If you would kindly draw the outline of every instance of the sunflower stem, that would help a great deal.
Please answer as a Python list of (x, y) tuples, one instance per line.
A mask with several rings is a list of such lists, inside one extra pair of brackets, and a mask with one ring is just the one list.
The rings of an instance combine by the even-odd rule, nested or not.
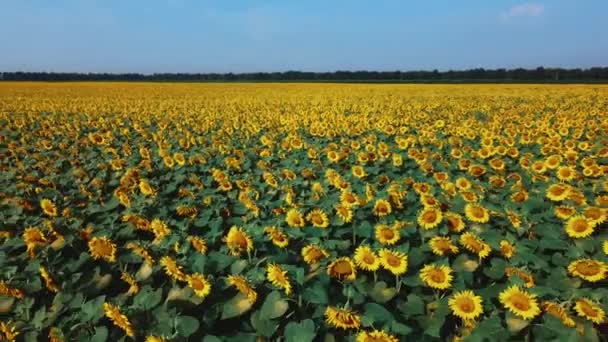
[(352, 225), (352, 234), (353, 246), (357, 245), (356, 244), (356, 234), (355, 225)]
[(396, 276), (396, 284), (397, 294), (400, 290), (401, 286), (400, 276)]

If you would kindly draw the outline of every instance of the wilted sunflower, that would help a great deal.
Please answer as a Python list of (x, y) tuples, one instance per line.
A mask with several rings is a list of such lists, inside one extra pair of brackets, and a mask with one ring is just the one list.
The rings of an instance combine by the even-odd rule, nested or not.
[(546, 193), (546, 197), (551, 200), (557, 202), (562, 201), (568, 198), (569, 194), (569, 189), (570, 189), (567, 185), (563, 184), (552, 184), (547, 188)]
[(474, 294), (474, 292), (470, 290), (464, 290), (455, 293), (449, 298), (448, 304), (453, 314), (463, 320), (467, 321), (474, 320), (483, 313), (482, 300), (480, 296)]
[(89, 252), (92, 258), (96, 260), (100, 259), (104, 259), (109, 262), (112, 263), (116, 262), (116, 246), (111, 240), (106, 237), (94, 237), (88, 241)]
[(311, 222), (314, 227), (321, 228), (327, 228), (329, 225), (329, 220), (326, 213), (321, 209), (315, 209), (313, 210), (307, 214), (306, 219), (310, 222)]
[(580, 215), (578, 216), (573, 216), (568, 219), (565, 229), (568, 236), (572, 238), (584, 238), (590, 236), (594, 231), (594, 225), (590, 222), (589, 222), (585, 216)]
[(382, 330), (374, 330), (369, 332), (365, 331), (360, 331), (357, 335), (356, 342), (399, 342), (398, 338)]
[(253, 287), (249, 283), (246, 278), (240, 275), (231, 275), (227, 277), (228, 284), (234, 287), (241, 293), (247, 296), (248, 301), (252, 304), (256, 302), (257, 298), (257, 293)]
[(336, 328), (345, 330), (350, 329), (359, 329), (361, 322), (361, 317), (350, 310), (346, 309), (341, 309), (336, 307), (328, 306), (325, 311), (326, 323), (331, 326)]
[(548, 301), (543, 301), (541, 304), (541, 308), (548, 314), (557, 318), (561, 320), (564, 325), (571, 328), (576, 326), (576, 322), (572, 319), (566, 309), (556, 303)]
[(175, 260), (168, 256), (165, 256), (160, 259), (160, 264), (164, 269), (165, 273), (170, 277), (176, 280), (186, 282), (187, 280), (187, 274), (183, 272), (182, 267), (178, 265)]
[(530, 288), (534, 287), (535, 285), (535, 281), (532, 274), (523, 270), (513, 267), (507, 266), (505, 269), (505, 273), (509, 279), (513, 276), (518, 276), (522, 281), (523, 279), (525, 287)]
[(506, 259), (510, 259), (514, 254), (516, 250), (515, 246), (508, 241), (506, 240), (501, 240), (500, 243), (500, 249), (502, 256)]
[(489, 212), (486, 208), (482, 206), (477, 204), (467, 203), (465, 207), (465, 212), (467, 219), (473, 222), (480, 223), (487, 223), (490, 217)]
[(115, 325), (124, 331), (126, 335), (130, 337), (134, 337), (135, 333), (129, 320), (125, 315), (121, 313), (118, 307), (107, 302), (103, 304), (104, 313), (106, 317), (110, 319)]
[(375, 216), (381, 217), (389, 215), (392, 211), (391, 205), (389, 204), (391, 203), (386, 200), (382, 199), (377, 199), (374, 205), (373, 212)]
[(406, 254), (396, 251), (388, 249), (380, 249), (379, 254), (380, 260), (382, 267), (388, 270), (395, 275), (399, 275), (403, 274), (407, 271), (408, 257)]
[(250, 253), (253, 249), (253, 241), (246, 232), (244, 232), (242, 228), (236, 226), (232, 226), (229, 231), (227, 235), (223, 239), (229, 249), (231, 254), (238, 257), (241, 253), (245, 252)]
[(434, 207), (426, 207), (418, 214), (417, 221), (419, 225), (425, 229), (431, 229), (437, 227), (441, 222), (443, 218), (443, 214), (438, 208)]
[(382, 244), (387, 245), (393, 245), (399, 241), (400, 237), (399, 229), (398, 228), (385, 225), (381, 224), (377, 224), (375, 228), (375, 236), (376, 240)]
[(361, 269), (374, 272), (379, 269), (380, 263), (380, 259), (369, 246), (359, 246), (355, 251), (354, 260), (357, 266)]
[(451, 238), (449, 237), (435, 236), (429, 241), (429, 245), (433, 253), (437, 255), (442, 256), (446, 254), (455, 254), (459, 251), (458, 247), (453, 244)]
[(507, 310), (523, 319), (531, 319), (540, 314), (540, 309), (535, 295), (521, 289), (518, 285), (514, 285), (502, 291), (499, 295), (499, 300)]
[(590, 300), (586, 298), (582, 298), (575, 301), (574, 309), (580, 317), (584, 318), (593, 322), (597, 324), (602, 324), (605, 320), (605, 313), (598, 305), (594, 303)]
[(305, 262), (310, 265), (318, 263), (320, 260), (329, 256), (329, 253), (325, 250), (315, 245), (307, 245), (301, 249), (301, 254)]
[(448, 266), (442, 265), (425, 265), (421, 270), (419, 275), (421, 280), (428, 286), (435, 289), (446, 289), (451, 287), (451, 283), (453, 279), (452, 273), (452, 269)]
[(292, 291), (292, 287), (290, 283), (289, 279), (287, 275), (287, 271), (282, 269), (279, 265), (273, 264), (269, 264), (266, 269), (267, 275), (267, 279), (275, 286), (284, 290), (286, 295), (290, 295)]
[(45, 198), (40, 201), (40, 205), (42, 210), (44, 211), (42, 212), (48, 216), (55, 217), (56, 217), (58, 212), (57, 209), (56, 205), (50, 200)]
[(582, 258), (574, 261), (569, 264), (568, 269), (569, 273), (590, 282), (597, 282), (605, 279), (608, 271), (608, 265), (602, 261), (590, 259)]
[(278, 247), (283, 248), (285, 248), (289, 243), (289, 239), (287, 235), (286, 234), (275, 227), (266, 227), (264, 230), (268, 237), (271, 242)]
[(327, 267), (327, 271), (328, 275), (334, 278), (341, 280), (347, 280), (351, 281), (356, 279), (356, 269), (355, 265), (352, 260), (348, 257), (342, 257), (332, 261)]
[(293, 208), (288, 210), (285, 221), (291, 227), (303, 227), (305, 223), (304, 217), (303, 216), (297, 209)]
[(204, 298), (210, 294), (211, 290), (211, 285), (204, 275), (197, 273), (193, 273), (195, 274), (187, 275), (186, 280), (189, 286), (198, 297)]
[(491, 247), (477, 236), (472, 233), (466, 232), (461, 235), (459, 241), (462, 246), (469, 251), (478, 255), (480, 259), (488, 257), (491, 251)]

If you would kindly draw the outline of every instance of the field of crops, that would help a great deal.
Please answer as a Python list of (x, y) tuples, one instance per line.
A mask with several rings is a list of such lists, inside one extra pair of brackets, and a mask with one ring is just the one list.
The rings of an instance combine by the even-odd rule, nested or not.
[(608, 85), (412, 85), (88, 83), (5, 83), (0, 85), (0, 340), (38, 341), (329, 341), (536, 340), (607, 341), (608, 322)]

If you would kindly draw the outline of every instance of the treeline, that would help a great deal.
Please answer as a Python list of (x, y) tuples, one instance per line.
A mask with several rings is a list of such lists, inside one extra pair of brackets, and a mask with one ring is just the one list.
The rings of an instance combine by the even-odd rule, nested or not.
[(222, 81), (233, 82), (285, 82), (289, 81), (352, 82), (455, 82), (608, 82), (608, 67), (596, 67), (585, 69), (571, 69), (539, 67), (535, 69), (485, 69), (481, 68), (465, 70), (434, 71), (351, 71), (317, 72), (288, 71), (284, 72), (230, 73), (162, 73), (150, 74), (128, 73), (119, 74), (107, 73), (67, 73), (45, 72), (0, 72), (0, 80), (9, 81), (162, 81), (185, 82), (218, 82)]

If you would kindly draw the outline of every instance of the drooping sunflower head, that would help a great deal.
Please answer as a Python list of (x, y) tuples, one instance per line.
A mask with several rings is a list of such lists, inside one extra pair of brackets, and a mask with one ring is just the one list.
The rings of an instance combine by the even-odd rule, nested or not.
[(510, 259), (515, 253), (516, 249), (514, 245), (508, 241), (506, 240), (501, 240), (500, 243), (500, 249), (502, 256), (506, 259)]
[(602, 261), (584, 258), (573, 261), (569, 264), (568, 268), (568, 272), (573, 275), (581, 278), (587, 281), (592, 282), (597, 282), (602, 280), (607, 277), (608, 269), (608, 265)]
[(465, 291), (460, 291), (451, 296), (448, 302), (448, 304), (453, 314), (458, 317), (465, 321), (474, 320), (480, 316), (483, 312), (482, 302), (482, 298), (479, 296), (474, 294), (474, 292), (470, 290), (463, 290)]
[(288, 278), (287, 271), (282, 269), (279, 265), (275, 264), (269, 264), (266, 269), (267, 277), (268, 281), (277, 287), (283, 289), (286, 295), (290, 295), (292, 291), (292, 287)]
[(178, 265), (176, 261), (169, 256), (165, 256), (160, 259), (160, 264), (164, 269), (165, 273), (170, 277), (176, 280), (186, 282), (187, 280), (187, 274), (183, 271), (181, 266)]
[(376, 240), (382, 244), (387, 245), (392, 245), (398, 242), (400, 238), (400, 234), (397, 228), (381, 224), (377, 224), (375, 228), (375, 236)]
[(540, 314), (540, 308), (536, 299), (536, 295), (530, 293), (521, 289), (518, 285), (513, 285), (500, 293), (499, 300), (505, 308), (515, 315), (520, 317), (523, 319), (531, 319)]
[(321, 209), (313, 209), (312, 211), (307, 214), (306, 218), (314, 227), (321, 228), (327, 228), (329, 225), (329, 220), (327, 214)]
[(478, 255), (480, 259), (487, 257), (491, 251), (491, 247), (477, 236), (472, 233), (466, 232), (461, 235), (459, 241), (462, 246), (469, 251)]
[(462, 231), (465, 227), (465, 223), (461, 215), (456, 213), (450, 212), (449, 212), (444, 215), (446, 216), (448, 228), (451, 232), (455, 232), (457, 233)]
[(467, 203), (465, 207), (465, 212), (467, 219), (473, 222), (480, 223), (487, 223), (490, 217), (489, 212), (486, 208), (480, 205), (471, 203)]
[(380, 263), (380, 259), (369, 246), (359, 246), (355, 251), (354, 260), (357, 266), (361, 269), (369, 271), (375, 271), (379, 269)]
[(590, 206), (589, 206), (584, 209), (582, 213), (593, 226), (596, 226), (605, 222), (607, 218), (608, 214), (608, 209)]
[(548, 314), (557, 318), (560, 319), (565, 326), (572, 328), (576, 326), (576, 322), (571, 318), (568, 312), (565, 308), (561, 306), (557, 303), (548, 301), (543, 301), (541, 304), (541, 308)]
[(568, 219), (565, 229), (568, 236), (572, 238), (584, 238), (590, 236), (594, 231), (594, 226), (586, 217), (581, 215), (576, 215), (578, 216), (573, 216)]
[(318, 263), (320, 260), (329, 256), (329, 253), (325, 250), (315, 245), (307, 245), (301, 249), (301, 254), (305, 262), (309, 265)]
[(291, 227), (303, 227), (305, 223), (304, 217), (303, 216), (300, 212), (300, 211), (294, 208), (288, 210), (285, 221)]
[(327, 268), (327, 273), (332, 277), (341, 280), (347, 280), (351, 281), (356, 279), (356, 269), (355, 265), (352, 260), (348, 257), (343, 257), (336, 259), (329, 264)]
[(443, 214), (438, 208), (434, 207), (427, 207), (420, 211), (417, 218), (418, 223), (422, 228), (427, 229), (432, 229), (438, 226), (441, 222), (443, 218)]
[(40, 206), (43, 211), (44, 214), (51, 217), (56, 217), (58, 212), (57, 209), (56, 205), (49, 199), (44, 198), (40, 202)]
[(382, 330), (374, 330), (372, 331), (360, 331), (357, 335), (356, 342), (399, 342), (398, 338)]
[(578, 315), (579, 316), (586, 319), (591, 321), (597, 324), (601, 324), (606, 321), (605, 312), (596, 304), (590, 300), (586, 298), (583, 298), (576, 300), (574, 308)]
[(386, 216), (390, 214), (392, 211), (391, 203), (386, 200), (382, 199), (377, 199), (374, 205), (373, 212), (374, 215), (380, 217)]
[(435, 289), (440, 289), (442, 290), (451, 287), (451, 283), (453, 279), (452, 273), (452, 269), (448, 266), (442, 265), (425, 265), (420, 272), (420, 279), (428, 286)]
[(257, 293), (253, 287), (250, 284), (246, 278), (240, 275), (231, 275), (227, 277), (228, 284), (234, 287), (241, 293), (247, 296), (250, 303), (255, 303), (257, 299)]
[(286, 248), (289, 243), (289, 239), (287, 235), (283, 232), (275, 227), (266, 227), (264, 230), (268, 237), (271, 242), (276, 246), (282, 248)]
[(403, 274), (407, 272), (408, 260), (408, 256), (403, 253), (389, 249), (381, 249), (379, 252), (380, 262), (382, 267), (386, 269), (395, 275), (399, 275)]
[(336, 307), (328, 306), (325, 311), (325, 318), (327, 324), (335, 328), (346, 330), (349, 329), (359, 329), (361, 322), (361, 317), (357, 314), (347, 309), (341, 309)]
[(126, 335), (130, 337), (134, 337), (135, 333), (130, 321), (124, 314), (122, 314), (118, 307), (110, 303), (103, 303), (103, 308), (106, 316), (118, 327), (124, 331)]

